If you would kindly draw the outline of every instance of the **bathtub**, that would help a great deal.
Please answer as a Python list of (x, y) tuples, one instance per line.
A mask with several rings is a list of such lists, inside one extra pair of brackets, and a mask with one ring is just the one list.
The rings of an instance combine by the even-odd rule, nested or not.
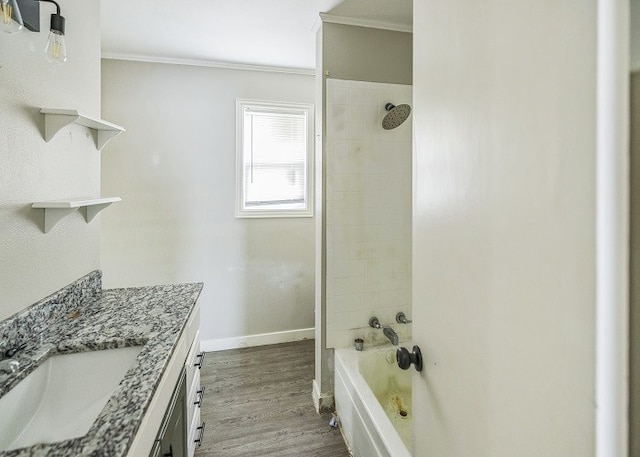
[(412, 446), (412, 419), (411, 372), (401, 370), (397, 365), (395, 359), (395, 347), (388, 345), (357, 352), (353, 349), (335, 349), (335, 403), (340, 425), (344, 436), (355, 457), (410, 457)]

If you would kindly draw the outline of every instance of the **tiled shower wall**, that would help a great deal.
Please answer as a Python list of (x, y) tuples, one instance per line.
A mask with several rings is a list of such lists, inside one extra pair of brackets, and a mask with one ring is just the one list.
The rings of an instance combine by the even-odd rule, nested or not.
[(380, 339), (382, 331), (368, 328), (368, 319), (375, 314), (383, 324), (391, 324), (400, 333), (406, 333), (406, 327), (395, 323), (395, 314), (401, 310), (411, 317), (411, 248), (412, 142), (411, 117), (397, 129), (386, 131), (380, 125), (386, 112), (384, 108), (386, 102), (411, 104), (412, 86), (329, 79), (327, 83), (326, 122), (326, 199), (325, 206), (327, 238), (326, 279), (327, 347), (344, 347), (351, 344), (354, 337), (363, 337), (366, 343)]

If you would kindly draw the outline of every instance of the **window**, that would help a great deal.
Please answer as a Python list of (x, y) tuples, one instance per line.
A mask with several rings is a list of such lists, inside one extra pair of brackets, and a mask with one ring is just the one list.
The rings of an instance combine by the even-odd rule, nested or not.
[(237, 116), (237, 194), (236, 217), (297, 217), (312, 216), (312, 199), (311, 194), (313, 157), (312, 152), (313, 106), (304, 104), (276, 103), (246, 100), (237, 100), (236, 106)]

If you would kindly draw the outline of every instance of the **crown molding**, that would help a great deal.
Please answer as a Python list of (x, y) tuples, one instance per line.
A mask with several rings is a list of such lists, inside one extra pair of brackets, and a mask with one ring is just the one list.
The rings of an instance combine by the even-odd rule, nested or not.
[(150, 63), (160, 63), (176, 65), (182, 65), (236, 70), (268, 72), (303, 75), (309, 75), (313, 76), (317, 73), (315, 69), (310, 69), (290, 67), (284, 67), (260, 65), (254, 65), (219, 61), (191, 59), (172, 58), (142, 55), (111, 53), (102, 53), (102, 59), (132, 61)]
[(334, 15), (325, 13), (320, 13), (320, 17), (323, 22), (333, 23), (337, 24), (364, 27), (395, 31), (409, 33), (413, 33), (413, 26), (394, 22), (384, 21), (380, 21), (358, 18)]

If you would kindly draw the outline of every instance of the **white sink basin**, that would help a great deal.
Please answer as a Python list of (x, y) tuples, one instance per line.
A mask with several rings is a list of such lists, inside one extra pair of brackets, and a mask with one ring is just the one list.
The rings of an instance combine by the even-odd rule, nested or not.
[(86, 434), (128, 370), (133, 364), (143, 346), (131, 347), (52, 356), (0, 399), (0, 451), (15, 449), (41, 443), (51, 443), (82, 436)]

